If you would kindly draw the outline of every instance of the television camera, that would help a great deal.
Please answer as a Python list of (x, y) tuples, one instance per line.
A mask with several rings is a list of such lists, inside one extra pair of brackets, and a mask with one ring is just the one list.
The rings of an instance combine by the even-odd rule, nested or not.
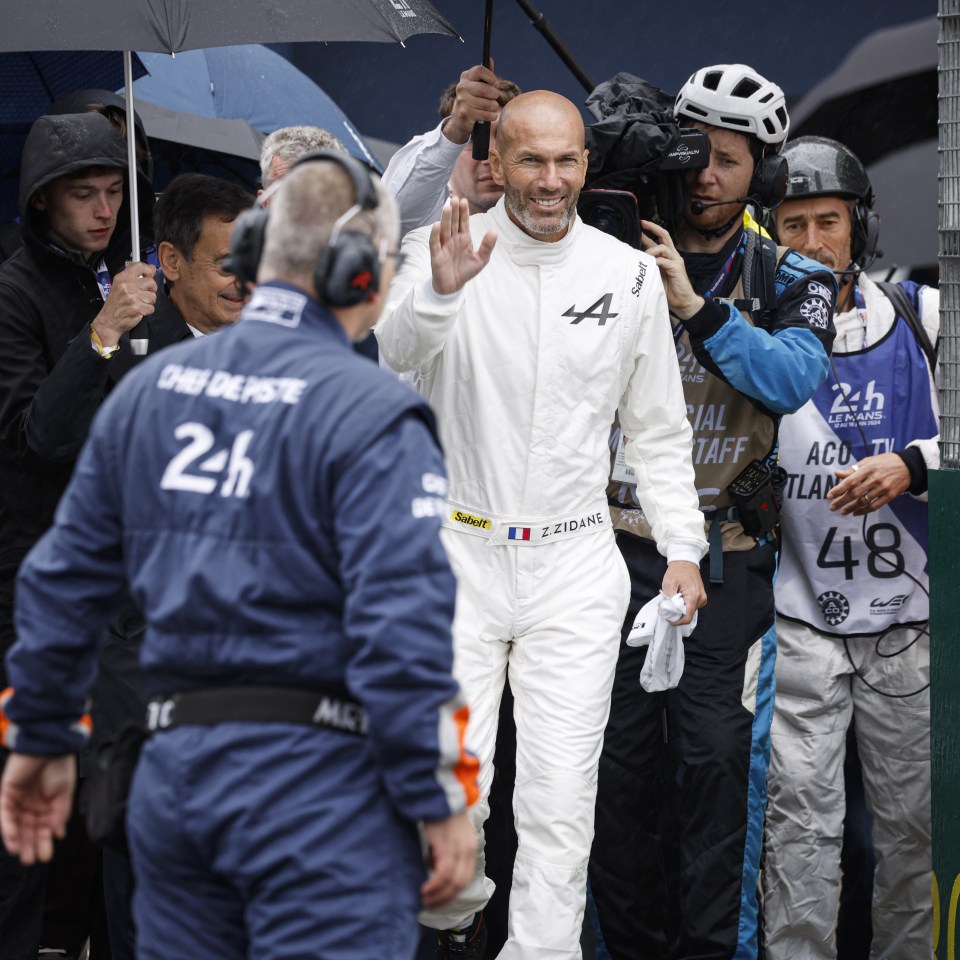
[(710, 157), (710, 141), (704, 132), (694, 128), (680, 128), (672, 113), (673, 99), (658, 88), (628, 73), (619, 74), (595, 88), (586, 101), (587, 110), (598, 120), (586, 127), (586, 142), (589, 152), (589, 162), (585, 188), (578, 201), (578, 213), (585, 222), (637, 248), (641, 248), (640, 219), (652, 220), (672, 233), (685, 200), (684, 171), (706, 167)]

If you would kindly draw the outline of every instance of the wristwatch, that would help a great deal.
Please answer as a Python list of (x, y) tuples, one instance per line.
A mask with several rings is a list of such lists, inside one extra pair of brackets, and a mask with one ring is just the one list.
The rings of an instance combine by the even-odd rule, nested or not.
[(120, 349), (120, 344), (118, 343), (112, 346), (104, 346), (101, 339), (91, 324), (90, 331), (90, 340), (92, 349), (101, 357), (105, 359), (111, 359)]

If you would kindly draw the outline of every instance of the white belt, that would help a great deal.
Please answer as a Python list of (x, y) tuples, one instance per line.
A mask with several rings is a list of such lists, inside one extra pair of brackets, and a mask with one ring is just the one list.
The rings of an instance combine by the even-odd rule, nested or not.
[(441, 524), (452, 530), (485, 538), (492, 544), (533, 545), (557, 541), (599, 532), (612, 526), (609, 508), (606, 501), (584, 511), (547, 518), (531, 519), (504, 518), (488, 512), (467, 507), (448, 500)]

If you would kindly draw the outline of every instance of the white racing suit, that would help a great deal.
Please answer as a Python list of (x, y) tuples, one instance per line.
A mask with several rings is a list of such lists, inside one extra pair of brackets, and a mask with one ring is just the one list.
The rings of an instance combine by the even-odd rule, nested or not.
[[(706, 546), (693, 481), (691, 438), (659, 271), (652, 259), (575, 219), (566, 237), (553, 244), (531, 239), (509, 220), (502, 202), (469, 221), (475, 247), (490, 228), (499, 235), (489, 265), (458, 294), (440, 297), (432, 290), (427, 228), (408, 234), (403, 247), (410, 258), (391, 289), (392, 300), (376, 332), (383, 359), (398, 372), (410, 371), (436, 413), (451, 482), (443, 534), (459, 587), (454, 629), (455, 671), (472, 709), (466, 744), (481, 760), (481, 800), (473, 812), (479, 829), (487, 815), (499, 704), (505, 676), (513, 688), (517, 734), (517, 770), (514, 804), (518, 841), (504, 960), (579, 960), (587, 865), (592, 840), (597, 769), (622, 625), (630, 591), (627, 573), (614, 540), (604, 493), (609, 465), (607, 438), (616, 413), (627, 437), (626, 458), (638, 475), (638, 489), (660, 549), (669, 558), (698, 562)], [(449, 908), (421, 917), (428, 926), (452, 928), (485, 906), (494, 886), (484, 876), (482, 854), (475, 880)]]
[[(929, 960), (932, 954), (929, 705), (929, 637), (921, 632), (929, 612), (925, 593), (887, 561), (899, 562), (922, 582), (926, 583), (926, 506), (907, 492), (867, 518), (867, 535), (878, 553), (870, 555), (864, 542), (863, 518), (843, 518), (828, 511), (826, 492), (837, 481), (833, 472), (871, 454), (916, 447), (930, 470), (938, 467), (936, 387), (916, 339), (875, 284), (862, 275), (858, 282), (863, 308), (836, 315), (835, 368), (848, 400), (841, 397), (833, 372), (809, 404), (781, 425), (781, 462), (790, 475), (783, 512), (783, 557), (776, 590), (778, 652), (765, 845), (764, 904), (767, 960), (832, 960), (837, 956), (835, 935), (841, 879), (840, 859), (845, 803), (843, 769), (847, 730), (854, 719), (877, 862), (874, 884), (872, 959)], [(921, 288), (919, 313), (931, 342), (936, 344), (939, 328), (937, 291)], [(856, 677), (851, 659), (867, 683), (895, 697), (883, 696)], [(850, 407), (860, 416), (863, 436), (852, 425)]]

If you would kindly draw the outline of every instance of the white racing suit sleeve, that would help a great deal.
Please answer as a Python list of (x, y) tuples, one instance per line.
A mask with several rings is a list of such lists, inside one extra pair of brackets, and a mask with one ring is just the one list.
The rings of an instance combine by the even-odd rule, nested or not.
[(692, 622), (682, 626), (672, 622), (685, 614), (685, 604), (681, 594), (668, 598), (662, 591), (639, 610), (626, 642), (628, 646), (649, 645), (640, 676), (640, 685), (648, 692), (661, 691), (677, 687), (682, 676), (685, 660), (683, 638), (689, 636), (696, 627), (698, 615), (695, 611)]
[(689, 423), (663, 287), (657, 270), (648, 271), (647, 282), (650, 288), (638, 307), (643, 310), (633, 369), (620, 400), (619, 419), (626, 442), (624, 452), (627, 464), (635, 473), (637, 498), (651, 527), (658, 549), (669, 561), (682, 560), (698, 563), (707, 547), (695, 483), (692, 459), (692, 429)]
[(393, 155), (383, 175), (382, 184), (396, 199), (401, 214), (401, 236), (421, 226), (432, 224), (439, 220), (443, 205), (449, 194), (448, 183), (457, 159), (465, 145), (452, 142), (442, 134), (442, 123), (432, 130), (412, 139)]
[(448, 295), (437, 294), (433, 289), (429, 242), (430, 228), (424, 228), (406, 236), (401, 247), (407, 259), (402, 269), (392, 283), (387, 307), (375, 331), (381, 358), (390, 368), (399, 373), (411, 371), (428, 363), (438, 356), (450, 331), (454, 327), (463, 298), (462, 291)]

